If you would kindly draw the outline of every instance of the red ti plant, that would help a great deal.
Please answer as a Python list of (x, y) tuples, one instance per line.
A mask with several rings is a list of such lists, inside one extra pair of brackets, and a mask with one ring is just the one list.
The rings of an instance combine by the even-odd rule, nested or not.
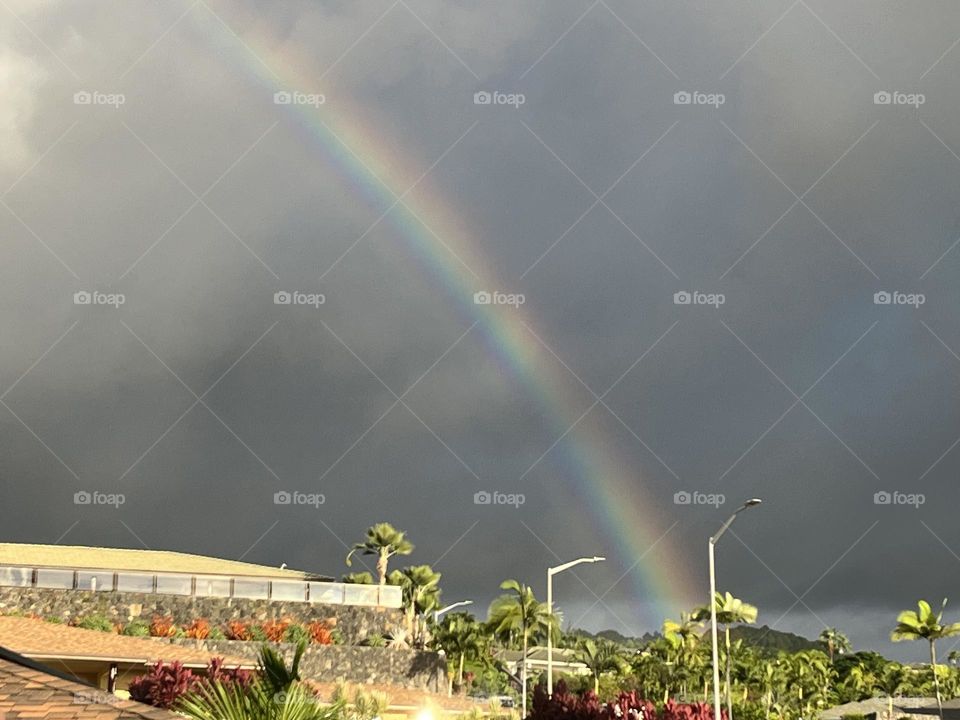
[(227, 639), (232, 640), (241, 640), (245, 641), (251, 639), (250, 625), (246, 622), (238, 620), (234, 620), (227, 623), (225, 631)]
[(200, 640), (208, 638), (210, 633), (210, 624), (205, 618), (199, 618), (193, 620), (184, 630), (186, 637)]
[(196, 684), (198, 680), (191, 670), (183, 667), (182, 663), (178, 661), (169, 665), (159, 662), (153, 665), (149, 673), (135, 678), (129, 684), (129, 691), (131, 699), (160, 708), (171, 708), (180, 697), (192, 689)]
[(150, 635), (153, 637), (173, 637), (176, 633), (176, 627), (171, 616), (166, 616), (154, 615), (150, 624)]
[(263, 623), (261, 627), (268, 640), (272, 642), (279, 643), (283, 641), (285, 634), (291, 623), (290, 619), (269, 620)]

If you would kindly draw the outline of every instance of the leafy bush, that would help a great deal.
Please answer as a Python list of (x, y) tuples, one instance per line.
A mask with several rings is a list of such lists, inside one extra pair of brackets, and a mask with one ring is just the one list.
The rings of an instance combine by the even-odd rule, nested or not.
[(208, 639), (213, 640), (222, 640), (226, 639), (226, 636), (221, 628), (215, 626), (210, 629)]
[(286, 630), (283, 637), (283, 642), (298, 644), (305, 639), (309, 642), (310, 638), (308, 631), (303, 625), (295, 623), (289, 626)]
[(209, 622), (203, 618), (194, 619), (194, 620), (184, 628), (184, 637), (201, 640), (208, 638), (211, 630)]
[(364, 638), (360, 645), (371, 647), (386, 647), (386, 639), (381, 633), (375, 633)]
[(117, 632), (117, 628), (111, 620), (102, 614), (92, 614), (81, 618), (75, 619), (74, 626), (86, 629), (113, 633)]
[(251, 631), (249, 623), (239, 620), (232, 620), (227, 623), (224, 631), (227, 639), (232, 640), (237, 640), (246, 641), (251, 639)]
[(130, 699), (161, 708), (169, 709), (185, 694), (196, 686), (198, 679), (193, 673), (179, 662), (175, 662), (169, 665), (159, 662), (151, 667), (150, 673), (134, 678), (129, 685)]
[(327, 645), (334, 644), (333, 635), (329, 624), (325, 621), (313, 621), (306, 626), (311, 642), (315, 644)]
[(279, 643), (283, 641), (286, 633), (291, 624), (290, 619), (274, 619), (264, 622), (261, 627), (266, 639), (271, 642)]
[(126, 625), (122, 630), (122, 634), (126, 636), (141, 637), (150, 637), (150, 625), (141, 620), (134, 620)]
[(651, 702), (642, 698), (636, 691), (622, 692), (611, 702), (602, 704), (592, 690), (578, 695), (570, 693), (565, 682), (560, 680), (555, 687), (553, 697), (548, 696), (543, 686), (538, 686), (534, 691), (533, 708), (528, 720), (617, 720), (630, 717), (641, 717), (645, 720), (713, 720), (713, 707), (704, 703), (679, 703), (669, 700), (659, 709)]
[(172, 637), (176, 636), (177, 628), (171, 616), (166, 616), (154, 615), (149, 628), (150, 635), (153, 637)]
[(265, 642), (269, 640), (266, 633), (261, 625), (251, 625), (249, 632), (251, 640), (259, 642)]
[(150, 673), (134, 678), (129, 685), (130, 698), (156, 707), (169, 709), (178, 704), (182, 697), (203, 687), (215, 684), (223, 686), (228, 685), (239, 690), (247, 689), (255, 682), (256, 676), (254, 672), (237, 668), (226, 668), (223, 658), (212, 658), (204, 676), (197, 675), (177, 661), (167, 665), (161, 662), (152, 665)]

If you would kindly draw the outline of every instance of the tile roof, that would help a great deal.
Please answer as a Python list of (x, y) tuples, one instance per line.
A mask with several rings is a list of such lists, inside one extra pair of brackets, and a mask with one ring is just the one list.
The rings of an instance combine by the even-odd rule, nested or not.
[(296, 579), (314, 578), (315, 574), (296, 570), (265, 566), (237, 561), (171, 551), (11, 543), (0, 543), (0, 565), (15, 565), (33, 567), (55, 567), (142, 572), (166, 572), (190, 574), (223, 574), (228, 575)]
[[(77, 658), (148, 663), (160, 660), (168, 662), (179, 661), (186, 665), (206, 666), (217, 654), (194, 648), (169, 643), (161, 639), (133, 637), (47, 622), (37, 619), (0, 616), (0, 645), (26, 656), (37, 658)], [(256, 667), (252, 661), (237, 658), (225, 657), (227, 666)]]
[(0, 716), (8, 720), (133, 720), (182, 720), (179, 715), (101, 692), (90, 686), (66, 679), (54, 671), (44, 668), (0, 647)]

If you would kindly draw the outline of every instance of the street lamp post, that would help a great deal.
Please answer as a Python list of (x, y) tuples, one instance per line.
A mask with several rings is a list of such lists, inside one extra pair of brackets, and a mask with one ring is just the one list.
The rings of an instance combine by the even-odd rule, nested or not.
[(714, 713), (714, 720), (721, 720), (721, 714), (718, 637), (716, 603), (715, 547), (720, 538), (733, 523), (739, 513), (746, 509), (759, 505), (762, 501), (758, 498), (754, 498), (747, 501), (733, 513), (730, 517), (721, 527), (716, 534), (710, 537), (708, 544), (709, 554), (710, 598), (713, 677)]
[[(595, 556), (580, 558), (548, 569), (547, 574), (547, 604), (548, 614), (552, 617), (553, 609), (552, 588), (553, 580), (553, 576), (577, 565), (585, 563), (594, 563), (604, 561), (604, 557)], [(553, 647), (552, 632), (548, 632), (547, 645), (547, 655), (548, 695), (552, 697), (553, 691)], [(522, 660), (526, 663), (526, 657)]]
[(447, 612), (456, 608), (470, 605), (474, 604), (472, 600), (464, 600), (449, 605), (435, 611), (434, 614), (434, 622), (436, 623), (439, 619), (440, 616)]

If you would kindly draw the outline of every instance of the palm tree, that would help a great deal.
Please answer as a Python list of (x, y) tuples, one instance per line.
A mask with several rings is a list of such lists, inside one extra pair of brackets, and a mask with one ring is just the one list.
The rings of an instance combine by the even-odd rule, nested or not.
[(479, 625), (472, 616), (466, 613), (453, 613), (446, 616), (440, 624), (436, 626), (434, 634), (434, 643), (449, 656), (457, 658), (458, 668), (456, 678), (457, 685), (462, 688), (465, 662), (466, 658), (475, 659), (480, 657), (483, 651), (484, 639)]
[(960, 623), (954, 623), (946, 625), (941, 624), (943, 612), (948, 600), (944, 598), (940, 611), (935, 615), (927, 602), (923, 600), (918, 601), (918, 611), (904, 610), (897, 618), (897, 625), (891, 633), (891, 640), (895, 641), (916, 640), (923, 639), (928, 641), (930, 650), (930, 657), (936, 696), (940, 718), (943, 720), (943, 711), (939, 680), (936, 668), (937, 664), (935, 645), (937, 639), (960, 635)]
[[(675, 651), (675, 662), (682, 676), (688, 676), (698, 658), (696, 652), (701, 639), (702, 627), (702, 622), (694, 619), (690, 614), (681, 613), (681, 621), (677, 622), (669, 619), (665, 620), (662, 627), (662, 634)], [(681, 696), (686, 696), (686, 681), (681, 683), (680, 692)]]
[[(745, 623), (750, 624), (755, 623), (758, 615), (757, 608), (738, 599), (728, 592), (722, 593), (718, 591), (713, 600), (716, 609), (717, 623), (724, 628), (726, 654), (725, 681), (725, 690), (728, 718), (732, 718), (732, 705), (730, 675), (731, 671), (730, 634), (730, 628), (731, 624)], [(703, 621), (710, 620), (712, 610), (708, 607), (702, 607), (695, 610), (692, 616), (694, 620)]]
[(827, 647), (830, 663), (833, 664), (835, 653), (842, 654), (849, 653), (852, 649), (850, 641), (843, 633), (834, 628), (825, 628), (819, 635), (819, 641)]
[(392, 571), (388, 577), (388, 584), (402, 587), (407, 631), (413, 641), (422, 642), (425, 631), (425, 625), (422, 621), (425, 615), (439, 606), (439, 599), (441, 592), (439, 585), (441, 574), (436, 572), (428, 565), (405, 567), (402, 571)]
[(892, 663), (886, 667), (881, 675), (877, 680), (876, 686), (885, 693), (888, 699), (888, 717), (892, 719), (894, 716), (894, 710), (893, 706), (894, 698), (910, 687), (910, 678), (908, 669), (898, 664)]
[(499, 597), (492, 602), (488, 611), (488, 627), (492, 634), (510, 643), (516, 640), (519, 634), (521, 649), (522, 716), (526, 717), (527, 703), (527, 658), (529, 642), (534, 638), (545, 637), (546, 633), (553, 633), (556, 638), (559, 633), (559, 624), (556, 614), (552, 615), (548, 612), (546, 604), (537, 601), (531, 588), (511, 579), (503, 582), (499, 587), (510, 592)]
[(364, 555), (372, 555), (377, 557), (376, 568), (379, 580), (379, 585), (383, 586), (387, 584), (388, 565), (390, 558), (396, 555), (410, 555), (414, 549), (414, 545), (405, 539), (405, 533), (397, 530), (388, 523), (379, 523), (367, 529), (365, 542), (355, 544), (346, 557), (346, 563), (348, 567), (352, 566), (352, 557), (357, 551)]
[(273, 649), (266, 645), (261, 649), (257, 676), (247, 687), (237, 682), (216, 680), (199, 683), (178, 701), (176, 710), (195, 720), (339, 720), (343, 704), (337, 702), (327, 708), (317, 702), (313, 692), (300, 681), (299, 665), (307, 644), (303, 641), (297, 646), (291, 667), (287, 667), (282, 657)]
[(341, 582), (348, 584), (374, 584), (374, 579), (372, 573), (365, 571), (359, 572), (349, 573), (342, 576)]
[(607, 672), (620, 672), (625, 669), (626, 663), (621, 654), (621, 650), (617, 644), (609, 640), (603, 639), (596, 641), (592, 639), (583, 639), (578, 645), (575, 656), (577, 660), (587, 666), (594, 678), (594, 693), (599, 694), (599, 683), (600, 675)]

